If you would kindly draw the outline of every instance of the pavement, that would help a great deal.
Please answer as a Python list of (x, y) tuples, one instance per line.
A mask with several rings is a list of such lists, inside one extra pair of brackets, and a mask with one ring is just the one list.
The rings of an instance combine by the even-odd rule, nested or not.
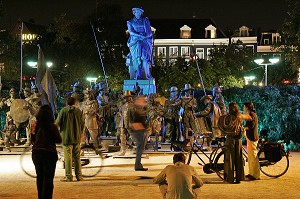
[[(167, 165), (172, 163), (173, 153), (167, 152), (145, 152), (142, 159), (142, 164), (150, 170), (146, 171), (134, 171), (134, 164), (135, 158), (132, 150), (124, 157), (119, 157), (114, 153), (110, 153), (103, 163), (103, 167), (101, 171), (97, 176), (89, 178), (85, 178), (84, 181), (60, 182), (60, 178), (64, 177), (64, 170), (62, 166), (62, 162), (58, 162), (54, 182), (54, 190), (53, 199), (75, 199), (79, 198), (90, 199), (117, 199), (121, 198), (134, 199), (157, 199), (162, 198), (158, 186), (152, 183), (152, 179)], [(253, 181), (242, 181), (241, 184), (229, 184), (221, 180), (215, 173), (209, 174), (205, 174), (202, 169), (202, 166), (198, 164), (197, 158), (193, 157), (191, 165), (195, 167), (198, 173), (204, 182), (199, 198), (216, 198), (229, 199), (241, 198), (245, 199), (262, 198), (271, 198), (275, 199), (280, 198), (300, 198), (300, 194), (299, 189), (300, 185), (300, 174), (299, 170), (300, 162), (300, 152), (292, 152), (290, 155), (290, 165), (289, 169), (285, 175), (279, 178), (271, 178), (261, 174), (261, 180)], [(20, 156), (16, 153), (0, 153), (0, 199), (37, 199), (37, 193), (35, 179), (30, 177), (23, 172), (20, 165)], [(244, 169), (247, 175), (247, 164)]]

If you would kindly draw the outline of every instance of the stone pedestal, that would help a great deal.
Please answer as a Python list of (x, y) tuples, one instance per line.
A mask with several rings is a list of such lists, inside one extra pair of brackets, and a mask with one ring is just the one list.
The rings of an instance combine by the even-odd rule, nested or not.
[(156, 88), (155, 81), (154, 79), (152, 80), (124, 80), (123, 91), (128, 90), (133, 91), (136, 84), (137, 82), (140, 88), (143, 92), (144, 95), (148, 95), (153, 93), (154, 95), (156, 92)]

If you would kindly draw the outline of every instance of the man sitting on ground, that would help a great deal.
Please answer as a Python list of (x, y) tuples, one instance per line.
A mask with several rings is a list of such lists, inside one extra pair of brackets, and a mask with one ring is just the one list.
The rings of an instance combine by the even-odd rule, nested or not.
[[(197, 199), (197, 192), (201, 190), (199, 188), (204, 184), (200, 178), (197, 174), (195, 170), (192, 166), (185, 164), (185, 155), (182, 153), (178, 153), (173, 156), (173, 161), (174, 165), (169, 165), (164, 168), (159, 175), (154, 178), (154, 183), (159, 185), (159, 187), (164, 199), (179, 199), (183, 198), (188, 199)], [(191, 184), (194, 183), (194, 185)]]

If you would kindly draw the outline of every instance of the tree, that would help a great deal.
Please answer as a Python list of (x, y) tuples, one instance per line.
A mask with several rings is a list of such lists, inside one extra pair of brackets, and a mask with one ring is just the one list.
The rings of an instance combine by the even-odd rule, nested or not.
[(4, 71), (1, 71), (1, 75), (3, 80), (10, 80), (15, 81), (19, 80), (20, 74), (20, 46), (18, 41), (14, 38), (11, 35), (8, 31), (3, 31), (1, 32), (0, 33), (0, 48), (2, 52), (1, 54), (0, 52), (0, 63), (4, 63)]
[(214, 76), (214, 82), (218, 82), (225, 88), (233, 87), (235, 86), (240, 87), (244, 85), (243, 78), (249, 69), (250, 71), (253, 67), (253, 54), (252, 49), (246, 48), (240, 40), (236, 43), (227, 45), (215, 46), (211, 51), (210, 57), (210, 61), (209, 61), (212, 66), (213, 70), (211, 72)]
[[(299, 27), (300, 21), (300, 4), (299, 0), (287, 0), (288, 6), (287, 18), (286, 18), (284, 23), (280, 31), (283, 38), (282, 42), (278, 45), (274, 46), (279, 48), (280, 50), (284, 52), (285, 56), (285, 62), (286, 66), (285, 68), (285, 72), (289, 72), (288, 73), (289, 76), (285, 76), (292, 81), (296, 82), (297, 80), (297, 72), (300, 66), (300, 25)], [(282, 73), (277, 73), (280, 74), (284, 74)]]

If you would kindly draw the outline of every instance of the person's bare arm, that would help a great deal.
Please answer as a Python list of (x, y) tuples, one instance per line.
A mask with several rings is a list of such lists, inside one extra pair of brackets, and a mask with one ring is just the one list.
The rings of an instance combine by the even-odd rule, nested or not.
[(240, 120), (243, 120), (248, 121), (252, 120), (252, 117), (248, 114), (241, 114), (238, 116)]

